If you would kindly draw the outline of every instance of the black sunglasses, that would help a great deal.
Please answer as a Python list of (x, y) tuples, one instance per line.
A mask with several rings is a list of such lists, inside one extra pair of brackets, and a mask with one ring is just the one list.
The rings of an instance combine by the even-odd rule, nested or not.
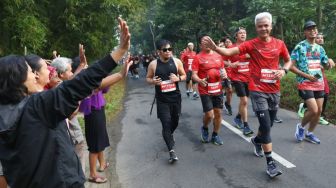
[(164, 52), (171, 51), (174, 49), (170, 47), (171, 48), (164, 48), (160, 50)]

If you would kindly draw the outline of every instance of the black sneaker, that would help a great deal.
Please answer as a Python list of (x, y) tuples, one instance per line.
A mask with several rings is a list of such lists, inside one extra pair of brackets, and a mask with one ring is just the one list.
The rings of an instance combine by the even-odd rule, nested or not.
[(232, 114), (232, 110), (231, 105), (230, 105), (225, 102), (224, 104), (225, 104), (226, 111), (227, 115), (231, 116)]
[(170, 150), (172, 151), (169, 151), (170, 158), (169, 159), (169, 163), (173, 164), (174, 162), (178, 161), (178, 156), (177, 158), (176, 154), (174, 150)]
[(254, 152), (257, 157), (263, 157), (264, 155), (261, 145), (262, 144), (255, 143), (254, 139), (256, 138), (254, 137), (252, 137), (251, 140), (251, 142), (254, 146)]
[(276, 116), (274, 120), (275, 123), (282, 123), (284, 121)]
[(282, 172), (276, 165), (274, 161), (270, 161), (267, 165), (267, 168), (266, 173), (271, 177), (269, 178), (273, 178), (282, 174)]

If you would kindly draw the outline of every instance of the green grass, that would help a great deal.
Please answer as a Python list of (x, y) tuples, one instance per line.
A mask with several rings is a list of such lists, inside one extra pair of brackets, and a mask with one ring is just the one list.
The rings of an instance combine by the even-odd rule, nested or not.
[[(291, 110), (295, 112), (298, 110), (298, 106), (303, 100), (299, 97), (298, 93), (296, 80), (295, 78), (295, 74), (294, 74), (290, 72), (288, 75), (283, 78), (281, 82), (281, 98), (280, 107), (283, 108)], [(326, 119), (330, 121), (331, 123), (336, 124), (336, 108), (332, 108), (336, 106), (336, 85), (335, 78), (336, 80), (335, 70), (331, 70), (333, 71), (326, 71), (327, 77), (329, 82), (330, 90), (329, 98), (326, 109), (325, 113), (326, 115)]]

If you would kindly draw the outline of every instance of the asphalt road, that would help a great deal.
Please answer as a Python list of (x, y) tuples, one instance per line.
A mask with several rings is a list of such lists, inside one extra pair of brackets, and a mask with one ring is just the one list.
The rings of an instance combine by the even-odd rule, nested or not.
[[(335, 148), (336, 140), (336, 131), (335, 126), (318, 126), (315, 133), (321, 140), (321, 144), (317, 145), (307, 142), (297, 143), (294, 137), (295, 125), (300, 121), (295, 113), (282, 109), (278, 111), (278, 116), (284, 120), (282, 124), (275, 123), (272, 129), (273, 151), (277, 154), (278, 166), (284, 171), (283, 175), (273, 179), (269, 178), (265, 172), (266, 166), (266, 158), (259, 158), (253, 155), (253, 145), (236, 133), (240, 133), (237, 128), (232, 128), (229, 124), (233, 125), (233, 116), (224, 115), (220, 134), (225, 145), (217, 146), (210, 143), (204, 144), (200, 142), (200, 129), (202, 125), (202, 112), (201, 101), (187, 98), (184, 88), (185, 83), (179, 83), (182, 91), (182, 114), (179, 125), (175, 133), (176, 145), (176, 151), (179, 158), (178, 162), (172, 165), (168, 163), (168, 153), (161, 134), (161, 123), (156, 117), (156, 106), (154, 106), (153, 115), (149, 115), (150, 108), (154, 94), (154, 87), (146, 84), (144, 78), (137, 80), (129, 78), (127, 82), (128, 90), (124, 105), (124, 110), (120, 118), (118, 134), (114, 132), (109, 133), (115, 141), (113, 151), (108, 160), (114, 161), (114, 168), (110, 168), (110, 174), (114, 174), (111, 181), (104, 187), (155, 188), (223, 187), (243, 188), (248, 187), (305, 187), (309, 188), (324, 187), (336, 187), (336, 152)], [(250, 106), (249, 113), (249, 124), (256, 133), (258, 126), (258, 122)], [(234, 94), (232, 105), (234, 116), (237, 112), (238, 99)]]

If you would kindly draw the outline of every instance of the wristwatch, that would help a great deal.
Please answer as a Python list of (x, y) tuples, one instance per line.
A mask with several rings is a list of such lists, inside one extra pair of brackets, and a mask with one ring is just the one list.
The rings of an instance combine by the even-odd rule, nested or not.
[(288, 73), (288, 69), (282, 67), (282, 68), (280, 69), (285, 71), (285, 75), (286, 74)]

